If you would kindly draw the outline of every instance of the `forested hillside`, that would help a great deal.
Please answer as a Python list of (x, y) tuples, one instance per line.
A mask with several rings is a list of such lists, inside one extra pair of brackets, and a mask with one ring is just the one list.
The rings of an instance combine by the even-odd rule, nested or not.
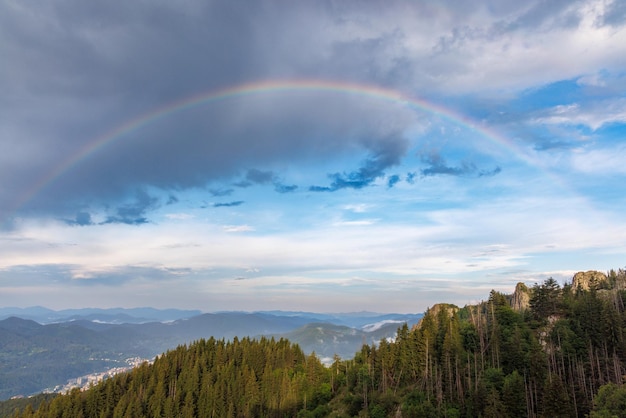
[[(137, 358), (151, 359), (167, 350), (202, 338), (229, 339), (236, 337), (265, 337), (285, 338), (298, 343), (305, 353), (317, 352), (318, 356), (330, 359), (336, 354), (350, 359), (364, 342), (372, 344), (383, 338), (393, 337), (400, 323), (416, 324), (422, 315), (400, 314), (380, 314), (364, 313), (326, 315), (302, 312), (276, 312), (268, 313), (222, 312), (204, 314), (165, 323), (156, 322), (113, 324), (80, 320), (42, 325), (34, 321), (11, 317), (0, 320), (0, 401), (17, 396), (27, 396), (49, 389), (56, 389), (65, 385), (68, 380), (114, 368), (126, 367)], [(128, 312), (150, 313), (150, 309), (128, 310)], [(352, 325), (358, 328), (335, 325), (329, 321)], [(166, 314), (172, 311), (155, 311), (153, 315)], [(81, 310), (89, 314), (90, 310)]]
[(493, 291), (485, 302), (461, 308), (443, 303), (431, 307), (417, 327), (401, 327), (394, 342), (383, 340), (375, 346), (364, 345), (351, 361), (337, 358), (330, 367), (323, 366), (315, 355), (305, 356), (299, 347), (281, 339), (202, 340), (166, 353), (154, 362), (104, 382), (85, 392), (76, 391), (44, 403), (34, 412), (30, 407), (15, 417), (254, 417), (319, 417), (323, 416), (418, 417), (626, 417), (626, 310), (626, 271), (618, 270), (603, 274), (581, 275), (562, 287), (552, 278), (530, 288), (520, 284), (512, 296)]

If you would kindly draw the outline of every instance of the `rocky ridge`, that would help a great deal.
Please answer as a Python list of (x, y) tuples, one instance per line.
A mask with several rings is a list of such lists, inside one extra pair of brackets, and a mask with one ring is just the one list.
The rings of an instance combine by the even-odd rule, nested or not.
[(575, 290), (582, 291), (587, 291), (593, 288), (597, 288), (603, 284), (607, 281), (607, 276), (603, 273), (598, 271), (590, 270), (585, 272), (579, 272), (574, 275), (572, 282), (572, 286)]

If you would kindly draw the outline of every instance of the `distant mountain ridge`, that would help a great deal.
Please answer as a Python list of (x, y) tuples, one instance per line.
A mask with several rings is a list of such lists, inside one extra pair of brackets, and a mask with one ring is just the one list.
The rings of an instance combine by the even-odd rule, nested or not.
[[(150, 322), (170, 322), (202, 315), (203, 311), (197, 310), (169, 309), (158, 309), (149, 307), (131, 308), (90, 308), (55, 310), (40, 306), (34, 306), (25, 308), (13, 307), (0, 307), (0, 320), (12, 317), (32, 320), (44, 325), (54, 323), (82, 320), (115, 324), (138, 324)], [(404, 322), (418, 321), (422, 314), (379, 313), (366, 311), (341, 313), (321, 313), (301, 311), (291, 311), (271, 310), (269, 311), (218, 311), (211, 314), (251, 314), (276, 317), (302, 319), (303, 323), (318, 322), (325, 322), (359, 328), (377, 322), (386, 320)]]
[(384, 339), (393, 339), (399, 326), (405, 322), (410, 326), (418, 322), (422, 314), (322, 314), (306, 312), (231, 312), (203, 313), (187, 316), (196, 311), (170, 310), (158, 310), (150, 308), (126, 309), (94, 309), (55, 311), (40, 307), (26, 309), (12, 308), (0, 308), (0, 318), (10, 313), (27, 313), (31, 318), (20, 318), (14, 315), (0, 320), (0, 400), (17, 395), (29, 395), (63, 383), (70, 379), (122, 365), (127, 358), (136, 357), (151, 358), (166, 351), (202, 338), (230, 339), (245, 337), (273, 336), (277, 338), (285, 337), (300, 345), (306, 353), (314, 352), (321, 357), (331, 358), (336, 354), (343, 358), (350, 358), (365, 343), (372, 344)]
[(159, 309), (147, 307), (135, 308), (91, 308), (54, 310), (39, 306), (25, 308), (13, 307), (8, 307), (0, 308), (0, 320), (8, 318), (13, 316), (25, 319), (30, 319), (42, 324), (46, 324), (71, 321), (83, 319), (91, 321), (98, 321), (106, 323), (133, 323), (160, 322), (173, 321), (179, 319), (188, 318), (202, 314), (201, 310)]

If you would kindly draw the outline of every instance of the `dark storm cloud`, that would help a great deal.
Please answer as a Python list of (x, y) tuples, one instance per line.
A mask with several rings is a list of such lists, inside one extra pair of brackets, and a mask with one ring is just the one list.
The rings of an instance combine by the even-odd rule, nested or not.
[(370, 185), (371, 183), (375, 181), (378, 176), (371, 176), (367, 174), (368, 169), (365, 167), (357, 171), (346, 173), (339, 173), (329, 174), (328, 177), (333, 180), (330, 186), (310, 186), (308, 190), (315, 192), (333, 192), (339, 190), (348, 188), (353, 189), (360, 189)]
[(222, 197), (231, 195), (234, 191), (233, 189), (210, 189), (209, 192), (212, 196), (217, 197)]
[(603, 23), (613, 26), (622, 26), (626, 24), (626, 2), (616, 0), (608, 5), (603, 16)]
[(238, 182), (234, 183), (235, 186), (245, 188), (255, 185), (260, 185), (273, 184), (275, 191), (282, 194), (289, 193), (294, 191), (299, 187), (296, 185), (288, 185), (283, 183), (273, 171), (266, 171), (255, 169), (248, 169), (244, 179)]
[[(396, 130), (407, 124), (408, 111), (403, 114), (383, 103), (335, 93), (282, 94), (270, 93), (261, 97), (230, 99), (169, 114), (127, 131), (118, 128), (176, 100), (256, 80), (290, 78), (323, 78), (392, 85), (403, 74), (411, 74), (398, 54), (390, 62), (387, 52), (403, 38), (401, 31), (384, 32), (362, 39), (357, 35), (344, 36), (355, 17), (371, 19), (370, 12), (381, 9), (376, 2), (335, 4), (331, 2), (302, 3), (290, 8), (279, 2), (189, 2), (178, 4), (164, 2), (132, 3), (118, 1), (89, 3), (75, 0), (39, 4), (35, 14), (27, 3), (1, 3), (0, 8), (0, 54), (6, 64), (0, 68), (2, 146), (11, 149), (11, 158), (0, 157), (0, 216), (19, 209), (56, 213), (70, 219), (85, 203), (118, 206), (132, 190), (146, 186), (179, 191), (218, 180), (227, 181), (252, 166), (242, 183), (273, 184), (278, 192), (292, 192), (296, 187), (282, 182), (266, 168), (275, 162), (343, 155), (360, 147), (362, 153), (376, 151), (376, 144), (390, 134), (380, 127), (386, 122)], [(380, 175), (378, 156), (356, 172), (334, 176), (335, 187), (361, 187)], [(111, 214), (110, 222), (131, 222), (143, 219), (120, 206), (120, 214)], [(90, 153), (90, 144), (101, 139), (104, 144)], [(363, 144), (361, 137), (372, 135), (371, 144)], [(356, 70), (365, 76), (355, 78)]]
[[(388, 51), (393, 50), (402, 42), (404, 34), (398, 30), (391, 33), (386, 33), (380, 37), (364, 39), (357, 39), (334, 44), (332, 50), (332, 57), (333, 67), (342, 72), (352, 74), (352, 78), (365, 82), (380, 84), (388, 84), (391, 79), (395, 83), (408, 82), (412, 77), (412, 61), (407, 58), (398, 58), (391, 60), (380, 60), (379, 57), (388, 55)], [(368, 71), (353, 72), (354, 68), (366, 69)]]
[(397, 165), (405, 154), (408, 146), (407, 140), (399, 136), (390, 136), (381, 142), (363, 141), (373, 148), (374, 155), (366, 160), (358, 170), (350, 172), (328, 174), (328, 177), (334, 181), (328, 186), (310, 186), (309, 190), (315, 192), (332, 192), (343, 189), (360, 189), (370, 185), (379, 178), (385, 175), (384, 170), (393, 166)]
[[(280, 47), (254, 35), (261, 29), (274, 28), (279, 34), (284, 24), (279, 14), (267, 16), (262, 13), (249, 20), (256, 7), (246, 4), (193, 5), (191, 9), (173, 9), (166, 5), (130, 5), (109, 3), (92, 6), (67, 1), (58, 4), (35, 21), (24, 6), (15, 6), (3, 14), (2, 39), (16, 39), (20, 42), (4, 46), (6, 62), (11, 62), (2, 79), (7, 88), (0, 100), (4, 111), (0, 117), (7, 130), (18, 129), (16, 153), (3, 179), (13, 178), (13, 182), (2, 189), (0, 210), (9, 210), (15, 196), (39, 183), (45, 184), (25, 204), (32, 210), (73, 212), (85, 201), (114, 205), (126, 196), (127, 190), (149, 185), (164, 189), (182, 190), (191, 187), (201, 187), (211, 180), (233, 178), (245, 167), (253, 164), (262, 167), (283, 160), (327, 158), (361, 146), (365, 154), (371, 147), (363, 147), (358, 138), (372, 129), (381, 134), (378, 124), (394, 112), (356, 98), (334, 94), (284, 95), (268, 94), (268, 98), (234, 99), (169, 114), (133, 129), (107, 137), (107, 133), (158, 108), (185, 97), (252, 80), (277, 76), (267, 70), (280, 57), (280, 68), (298, 67), (301, 63), (297, 51), (291, 51), (291, 60), (283, 60)], [(292, 186), (285, 187), (270, 170), (259, 168), (247, 172), (246, 179), (238, 185), (274, 183), (279, 192), (292, 191)], [(144, 217), (112, 215), (110, 222), (126, 222)], [(85, 152), (98, 138), (105, 138), (104, 144), (93, 152)], [(46, 180), (63, 166), (68, 166), (50, 181)], [(372, 167), (364, 167), (360, 175), (367, 176)], [(21, 65), (27, 56), (30, 60), (27, 68)], [(47, 68), (46, 77), (35, 69)], [(290, 37), (299, 37), (298, 27)], [(298, 49), (303, 56), (307, 48)], [(306, 53), (321, 52), (314, 48)]]
[[(48, 210), (67, 210), (68, 202), (84, 198), (97, 198), (106, 203), (121, 199), (130, 188), (147, 184), (168, 188), (201, 185), (208, 179), (233, 173), (237, 168), (238, 142), (218, 162), (215, 158), (228, 145), (215, 143), (209, 136), (220, 134), (220, 126), (209, 133), (197, 119), (184, 129), (170, 126), (163, 134), (150, 129), (123, 138), (125, 142), (136, 142), (122, 148), (109, 147), (84, 164), (76, 164), (51, 184), (46, 179), (89, 142), (129, 120), (179, 98), (236, 84), (245, 80), (265, 78), (263, 45), (258, 45), (255, 33), (260, 29), (250, 16), (263, 18), (255, 3), (230, 2), (220, 3), (190, 2), (183, 6), (157, 2), (132, 4), (117, 1), (86, 4), (78, 1), (70, 0), (37, 5), (37, 13), (24, 3), (1, 3), (0, 8), (0, 53), (5, 63), (0, 71), (0, 123), (3, 127), (2, 145), (12, 149), (12, 164), (1, 164), (0, 215), (6, 215), (20, 193), (38, 183), (48, 184), (29, 204), (31, 209)], [(175, 145), (178, 137), (188, 135), (187, 143)], [(110, 221), (128, 221), (128, 216), (113, 216)], [(206, 123), (220, 121), (222, 115), (213, 115)]]
[(490, 170), (478, 169), (474, 163), (468, 162), (463, 162), (459, 165), (455, 166), (448, 165), (445, 159), (439, 153), (432, 153), (427, 155), (422, 155), (422, 162), (428, 164), (428, 167), (420, 170), (421, 175), (426, 177), (440, 175), (447, 175), (463, 177), (466, 176), (489, 177), (493, 176), (501, 172), (500, 166)]
[[(459, 53), (464, 54), (466, 49), (471, 42), (479, 40), (494, 40), (501, 39), (516, 31), (532, 29), (537, 29), (547, 23), (554, 27), (575, 27), (580, 21), (581, 17), (573, 5), (577, 1), (567, 0), (555, 0), (550, 2), (540, 1), (532, 1), (523, 3), (511, 1), (490, 2), (489, 8), (493, 15), (493, 19), (488, 26), (477, 26), (466, 24), (460, 24), (452, 28), (449, 32), (439, 38), (433, 49), (437, 54), (446, 53)], [(466, 2), (448, 1), (441, 3), (446, 3), (459, 22), (463, 20), (463, 14), (470, 15), (478, 9), (468, 8)], [(459, 66), (466, 64), (462, 62), (457, 62)]]
[(279, 182), (275, 182), (274, 185), (274, 190), (277, 192), (282, 194), (289, 193), (293, 192), (298, 189), (298, 185), (286, 185)]
[(255, 169), (248, 169), (244, 179), (238, 182), (234, 183), (235, 186), (243, 188), (246, 188), (256, 184), (267, 184), (273, 182), (275, 178), (275, 174), (271, 171), (266, 171)]
[(271, 171), (264, 171), (256, 169), (249, 169), (246, 175), (246, 179), (252, 183), (261, 184), (266, 184), (272, 182), (275, 176), (275, 174)]
[(501, 167), (498, 166), (493, 169), (489, 170), (485, 170), (483, 169), (478, 171), (477, 176), (480, 177), (490, 177), (494, 176), (498, 174), (502, 171)]
[(242, 205), (245, 202), (243, 201), (232, 201), (234, 202), (217, 203), (213, 204), (213, 207), (217, 208), (222, 207), (234, 207)]
[(149, 222), (146, 216), (147, 212), (160, 207), (158, 198), (151, 196), (144, 190), (138, 190), (133, 201), (120, 206), (115, 209), (115, 214), (107, 216), (106, 220), (103, 222), (104, 224), (117, 223), (132, 225), (141, 225)]
[(428, 165), (427, 168), (420, 170), (421, 174), (424, 176), (446, 175), (461, 176), (473, 173), (476, 171), (476, 166), (472, 163), (464, 162), (459, 166), (449, 166), (441, 155), (437, 154), (430, 154), (430, 155), (422, 157), (422, 161)]
[(549, 2), (540, 1), (531, 3), (530, 5), (522, 15), (508, 25), (508, 30), (530, 29), (538, 27), (549, 21), (552, 26), (557, 25), (563, 27), (574, 27), (578, 25), (582, 17), (577, 9), (573, 6), (577, 3), (582, 3), (581, 1), (563, 0), (553, 0)]
[(87, 212), (78, 212), (75, 217), (74, 219), (66, 220), (65, 221), (68, 225), (79, 226), (87, 226), (92, 225), (94, 224), (91, 217), (91, 214)]
[[(356, 152), (374, 156), (353, 172), (330, 174), (331, 184), (312, 189), (331, 190), (366, 187), (397, 162), (381, 151), (388, 137), (414, 123), (414, 113), (371, 99), (328, 92), (289, 93), (271, 92), (261, 96), (232, 98), (188, 108), (134, 125), (156, 109), (166, 109), (171, 103), (237, 85), (268, 79), (304, 79), (317, 78), (374, 84), (389, 88), (410, 87), (411, 91), (428, 90), (444, 71), (463, 71), (448, 60), (421, 63), (406, 49), (412, 36), (399, 18), (445, 14), (453, 27), (464, 24), (467, 15), (480, 8), (455, 0), (434, 8), (426, 4), (393, 3), (394, 7), (381, 7), (380, 2), (299, 2), (289, 6), (276, 1), (183, 2), (143, 2), (62, 0), (48, 3), (0, 2), (0, 127), (0, 218), (22, 210), (50, 214), (70, 220), (88, 204), (121, 208), (108, 221), (128, 223), (146, 222), (146, 212), (121, 205), (131, 191), (150, 185), (168, 194), (218, 181), (231, 182), (248, 169), (242, 184), (273, 184), (277, 192), (293, 191), (295, 186), (276, 180), (280, 172), (264, 178), (278, 162), (323, 161)], [(489, 10), (501, 17), (527, 9), (526, 20), (518, 18), (518, 26), (541, 20), (540, 12), (545, 2), (520, 5), (514, 1), (490, 2)], [(563, 12), (566, 3), (557, 1), (550, 11)], [(617, 8), (604, 18), (608, 21), (622, 14)], [(439, 37), (435, 35), (426, 49), (434, 48)]]
[(387, 183), (387, 187), (389, 188), (393, 188), (396, 184), (400, 182), (401, 180), (399, 175), (391, 175), (388, 179)]
[[(315, 24), (330, 23), (342, 12), (326, 4), (288, 8), (279, 3), (233, 2), (171, 4), (166, 2), (130, 3), (118, 1), (93, 3), (69, 0), (37, 5), (37, 14), (25, 3), (1, 3), (0, 8), (0, 54), (6, 64), (0, 69), (2, 148), (10, 149), (0, 161), (0, 217), (23, 206), (33, 210), (76, 213), (84, 200), (117, 206), (133, 188), (149, 185), (165, 189), (181, 189), (206, 185), (207, 181), (235, 176), (243, 167), (314, 154), (319, 156), (350, 148), (356, 138), (343, 135), (352, 122), (364, 120), (370, 110), (348, 105), (350, 100), (328, 104), (328, 96), (267, 103), (227, 101), (219, 106), (200, 107), (164, 118), (121, 135), (102, 148), (74, 162), (89, 143), (133, 119), (181, 98), (254, 80), (296, 76), (336, 76), (347, 69), (347, 62), (335, 70), (320, 58), (333, 43), (312, 35)], [(145, 222), (144, 212), (137, 216), (135, 208), (120, 207), (118, 214), (110, 215), (109, 222)], [(249, 170), (246, 181), (256, 184), (274, 181), (267, 171)], [(49, 180), (62, 166), (70, 167)], [(339, 135), (346, 138), (342, 144), (334, 141)], [(291, 190), (278, 184), (278, 191)], [(27, 202), (17, 199), (23, 193)]]

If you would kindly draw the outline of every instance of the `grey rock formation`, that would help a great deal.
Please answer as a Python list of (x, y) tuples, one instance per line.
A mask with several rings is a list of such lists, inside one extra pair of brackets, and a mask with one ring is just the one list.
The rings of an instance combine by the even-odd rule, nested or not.
[(520, 312), (525, 310), (529, 308), (530, 304), (530, 293), (531, 291), (524, 283), (520, 282), (516, 286), (511, 301), (511, 307), (516, 311)]
[(573, 278), (572, 285), (573, 289), (581, 291), (587, 291), (593, 288), (598, 288), (599, 286), (607, 281), (607, 277), (604, 273), (597, 271), (590, 270), (590, 271), (576, 273)]
[[(452, 317), (459, 309), (459, 307), (455, 305), (447, 303), (437, 303), (431, 307), (426, 311), (425, 316), (428, 315), (433, 317), (437, 319), (441, 311), (445, 311), (448, 318), (452, 318)], [(423, 320), (423, 318), (419, 322), (412, 327), (413, 331), (421, 328)]]

